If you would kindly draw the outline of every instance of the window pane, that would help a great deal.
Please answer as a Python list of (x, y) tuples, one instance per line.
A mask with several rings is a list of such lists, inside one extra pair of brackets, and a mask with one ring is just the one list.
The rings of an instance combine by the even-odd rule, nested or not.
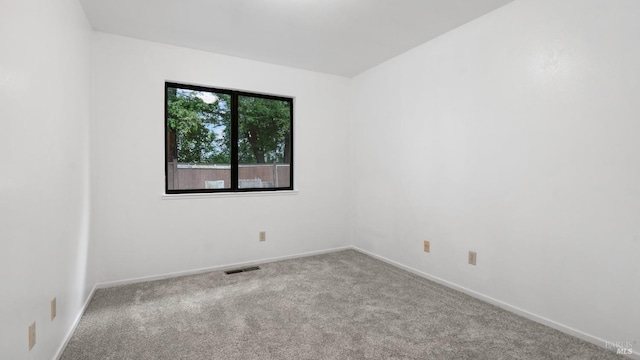
[(227, 189), (231, 188), (231, 111), (231, 95), (205, 91), (201, 91), (172, 87), (167, 87), (167, 177), (167, 190), (214, 189), (218, 188)]
[(291, 102), (243, 95), (238, 95), (238, 188), (276, 188), (291, 187)]

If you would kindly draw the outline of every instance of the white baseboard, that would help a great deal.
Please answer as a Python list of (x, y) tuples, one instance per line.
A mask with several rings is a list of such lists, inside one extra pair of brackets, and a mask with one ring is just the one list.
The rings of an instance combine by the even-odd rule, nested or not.
[(53, 359), (55, 360), (59, 360), (72, 337), (82, 317), (86, 311), (96, 291), (97, 287), (94, 285), (92, 289), (84, 303), (79, 313), (76, 317), (71, 327), (67, 333), (64, 340), (58, 349)]
[(203, 268), (169, 273), (121, 280), (99, 283), (95, 286), (99, 289), (131, 284), (143, 282), (167, 279), (177, 277), (192, 275), (214, 271), (227, 270), (242, 267), (252, 266), (285, 260), (306, 257), (351, 249), (351, 246), (345, 246), (336, 248), (322, 250), (270, 258), (267, 258), (245, 262), (228, 264)]
[[(604, 349), (607, 342), (605, 340), (546, 318), (532, 313), (517, 307), (469, 289), (438, 277), (429, 274), (368, 251), (351, 245), (352, 249), (419, 276), (435, 282), (466, 294), (483, 301), (489, 303), (533, 321), (537, 322), (562, 332), (594, 344)], [(636, 350), (627, 357), (640, 360), (640, 352)]]

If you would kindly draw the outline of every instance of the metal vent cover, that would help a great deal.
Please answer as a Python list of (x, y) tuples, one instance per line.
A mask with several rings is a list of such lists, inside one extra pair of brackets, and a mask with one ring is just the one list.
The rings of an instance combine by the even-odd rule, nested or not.
[(260, 267), (258, 266), (252, 266), (254, 267), (250, 267), (244, 268), (236, 269), (225, 271), (225, 272), (227, 275), (251, 271), (260, 270)]

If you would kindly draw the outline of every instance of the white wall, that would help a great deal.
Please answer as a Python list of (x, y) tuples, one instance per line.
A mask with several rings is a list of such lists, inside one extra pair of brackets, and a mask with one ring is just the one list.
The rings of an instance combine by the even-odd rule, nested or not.
[[(0, 149), (2, 164), (0, 171), (0, 313), (0, 358), (5, 359), (51, 359), (58, 350), (76, 318), (94, 283), (88, 236), (89, 179), (88, 160), (88, 131), (90, 107), (90, 44), (92, 31), (77, 0), (39, 0), (35, 1), (3, 0), (0, 4), (0, 117), (2, 123)], [(28, 350), (28, 326), (36, 320), (36, 344), (32, 351)], [(58, 314), (54, 321), (50, 321), (50, 299), (57, 296)]]
[[(348, 165), (348, 113), (347, 98), (349, 79), (310, 72), (110, 35), (97, 33), (94, 44), (94, 105), (92, 120), (92, 239), (96, 245), (98, 282), (108, 282), (157, 275), (328, 249), (347, 245), (349, 228)], [(197, 199), (163, 200), (164, 182), (164, 80), (290, 96), (295, 97), (294, 134), (295, 187), (300, 192), (296, 195), (232, 197), (219, 196)], [(258, 242), (258, 232), (267, 231), (267, 242)], [(135, 174), (127, 178), (122, 174)]]
[[(354, 242), (355, 246), (590, 335), (592, 340), (633, 341), (640, 347), (640, 287), (637, 280), (640, 273), (640, 86), (640, 2), (629, 0), (534, 0), (518, 0), (354, 78), (352, 136)], [(476, 267), (467, 264), (467, 251), (478, 251)], [(431, 240), (431, 254), (422, 253), (422, 240)]]

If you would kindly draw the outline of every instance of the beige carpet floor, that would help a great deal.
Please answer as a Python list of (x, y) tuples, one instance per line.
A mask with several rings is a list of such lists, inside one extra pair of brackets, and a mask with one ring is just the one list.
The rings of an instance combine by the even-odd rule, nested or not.
[(223, 360), (282, 359), (613, 359), (619, 357), (594, 345), (505, 311), (352, 250), (266, 264), (256, 271), (227, 275), (222, 271), (98, 290), (62, 356), (62, 360), (99, 359), (135, 360), (154, 359), (219, 359)]

